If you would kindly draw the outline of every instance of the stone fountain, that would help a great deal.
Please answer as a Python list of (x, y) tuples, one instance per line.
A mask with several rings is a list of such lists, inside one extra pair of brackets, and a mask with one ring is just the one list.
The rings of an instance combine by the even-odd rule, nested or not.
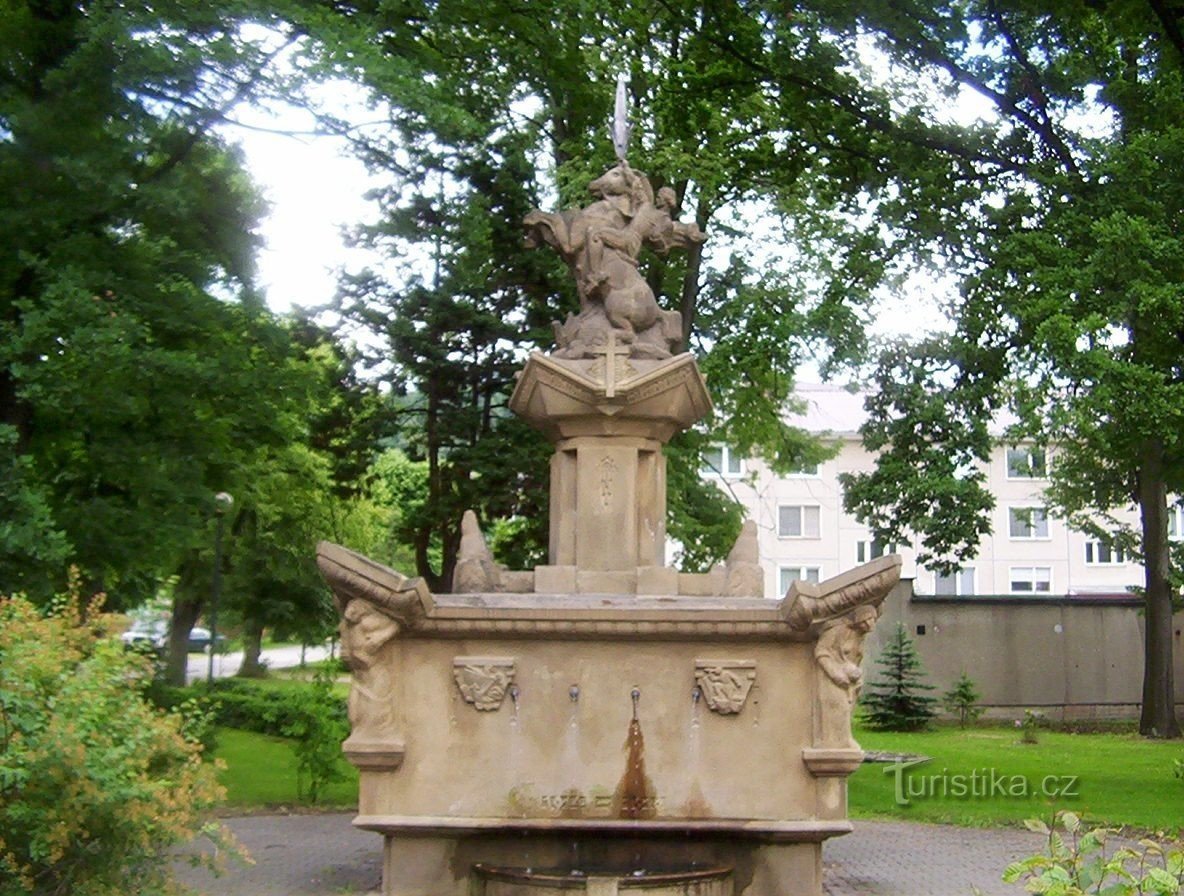
[(659, 308), (636, 263), (641, 245), (663, 252), (704, 239), (696, 227), (675, 221), (673, 194), (658, 190), (623, 160), (589, 186), (596, 200), (583, 210), (528, 215), (528, 242), (554, 247), (571, 266), (582, 308), (556, 329), (556, 350), (531, 355), (519, 377), (510, 407), (552, 441), (549, 563), (528, 571), (506, 571), (492, 560), (474, 514), (465, 514), (452, 594), (432, 594), (424, 584), (333, 543), (318, 546), (318, 560), (342, 614), (342, 651), (353, 672), (345, 755), (361, 771), (358, 826), (384, 836), (383, 891), (386, 896), (506, 896), (576, 890), (610, 896), (619, 890), (700, 896), (820, 896), (822, 841), (852, 830), (846, 815), (846, 779), (863, 759), (850, 727), (863, 641), (899, 574), (899, 558), (885, 557), (817, 585), (798, 582), (779, 600), (763, 596), (755, 524), (747, 523), (727, 561), (705, 574), (682, 573), (664, 563), (666, 497), (664, 443), (711, 411), (708, 393), (693, 356), (678, 352), (679, 316)]

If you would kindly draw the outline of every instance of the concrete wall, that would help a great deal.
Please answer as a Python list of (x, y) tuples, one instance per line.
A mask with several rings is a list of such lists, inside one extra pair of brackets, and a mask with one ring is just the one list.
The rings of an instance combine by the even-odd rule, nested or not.
[[(1025, 708), (1038, 709), (1055, 719), (1126, 718), (1138, 716), (1143, 674), (1143, 619), (1137, 601), (1099, 600), (1085, 602), (1078, 598), (937, 598), (912, 594), (912, 582), (903, 580), (884, 602), (882, 618), (865, 642), (864, 681), (874, 681), (882, 676), (875, 663), (899, 620), (916, 645), (934, 695), (941, 695), (964, 671), (974, 680), (991, 717), (1019, 718)], [(1174, 662), (1177, 703), (1184, 709), (1184, 612), (1174, 619)]]

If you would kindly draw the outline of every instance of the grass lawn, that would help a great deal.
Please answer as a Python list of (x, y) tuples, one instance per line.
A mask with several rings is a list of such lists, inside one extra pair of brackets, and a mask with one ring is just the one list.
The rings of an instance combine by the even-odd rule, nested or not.
[[(981, 826), (1015, 823), (1031, 817), (1049, 817), (1055, 809), (1071, 809), (1091, 822), (1155, 830), (1177, 829), (1184, 824), (1184, 781), (1173, 775), (1173, 759), (1184, 758), (1184, 742), (1147, 741), (1136, 734), (1076, 734), (1040, 730), (1038, 744), (1021, 744), (1019, 730), (1009, 727), (940, 728), (920, 733), (877, 732), (856, 727), (856, 738), (865, 750), (918, 754), (930, 757), (932, 761), (899, 771), (890, 764), (866, 763), (849, 779), (849, 807), (851, 816), (891, 818)], [(1072, 783), (1072, 795), (1050, 796), (1042, 792), (1047, 787), (1058, 791)], [(908, 804), (898, 802), (898, 779), (900, 792)]]
[[(297, 763), (292, 742), (281, 738), (227, 728), (219, 728), (214, 756), (225, 762), (226, 768), (219, 774), (219, 781), (228, 789), (227, 806), (234, 808), (294, 807), (302, 804), (297, 795)], [(358, 778), (356, 770), (342, 759), (339, 766), (346, 778), (327, 786), (318, 805), (324, 807), (353, 808), (357, 806)]]

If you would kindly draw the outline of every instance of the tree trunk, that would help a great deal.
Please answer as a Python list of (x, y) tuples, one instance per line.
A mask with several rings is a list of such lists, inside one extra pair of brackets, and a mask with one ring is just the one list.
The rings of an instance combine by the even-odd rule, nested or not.
[(250, 678), (263, 678), (267, 672), (266, 666), (261, 661), (261, 646), (263, 630), (262, 624), (258, 620), (249, 619), (245, 621), (243, 633), (243, 658), (235, 677)]
[(189, 636), (203, 608), (204, 601), (201, 597), (183, 593), (178, 586), (178, 593), (174, 600), (166, 650), (165, 678), (168, 684), (178, 686), (185, 686), (188, 658), (188, 642)]
[[(680, 310), (682, 317), (683, 351), (690, 351), (691, 343), (691, 335), (694, 329), (697, 306), (702, 259), (702, 243), (696, 243), (688, 247), (688, 260), (680, 297)], [(695, 219), (700, 229), (706, 231), (710, 210), (704, 202), (700, 201), (697, 205)]]
[(1173, 662), (1172, 595), (1169, 580), (1169, 556), (1166, 485), (1164, 479), (1164, 447), (1161, 439), (1153, 438), (1145, 443), (1141, 452), (1138, 487), (1145, 571), (1145, 656), (1140, 733), (1147, 737), (1180, 738), (1181, 730), (1175, 714), (1175, 696)]

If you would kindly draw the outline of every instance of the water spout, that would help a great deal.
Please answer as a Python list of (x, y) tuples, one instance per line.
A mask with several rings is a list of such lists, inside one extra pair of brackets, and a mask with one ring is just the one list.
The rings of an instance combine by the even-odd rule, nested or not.
[(633, 713), (632, 718), (637, 721), (638, 718), (638, 706), (641, 694), (640, 688), (634, 687), (631, 692), (631, 698), (633, 706)]

